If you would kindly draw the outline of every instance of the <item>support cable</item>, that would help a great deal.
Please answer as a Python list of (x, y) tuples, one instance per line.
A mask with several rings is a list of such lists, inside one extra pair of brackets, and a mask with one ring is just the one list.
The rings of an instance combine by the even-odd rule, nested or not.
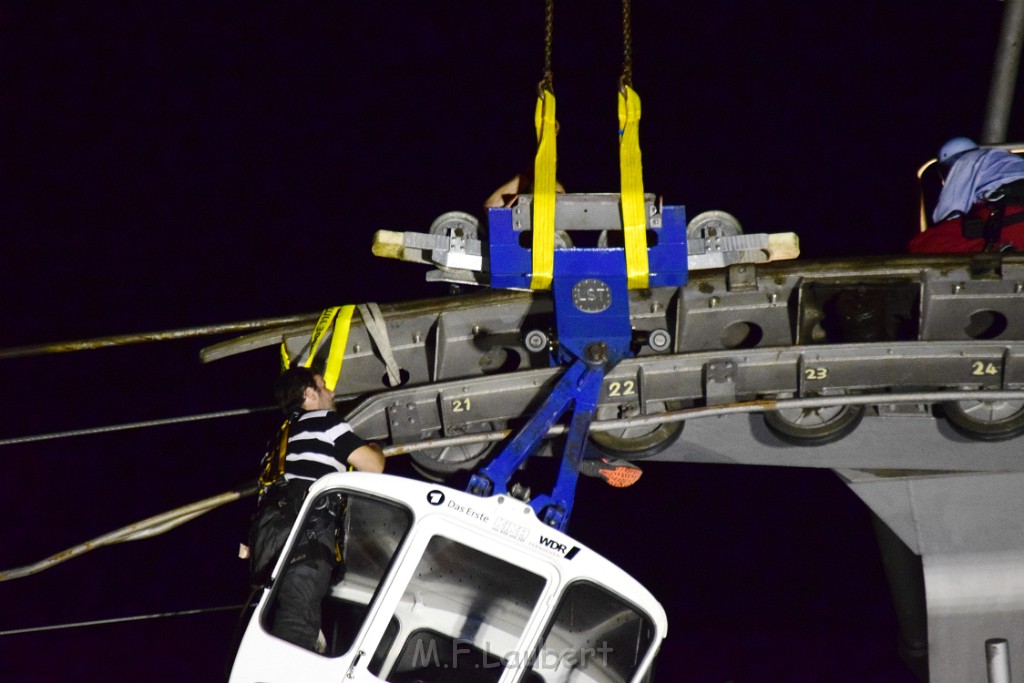
[[(914, 392), (899, 394), (882, 393), (791, 399), (764, 399), (682, 409), (648, 416), (591, 422), (589, 431), (606, 431), (656, 425), (706, 417), (716, 417), (731, 414), (869, 404), (936, 403), (979, 400), (996, 401), (1024, 401), (1024, 391), (985, 391)], [(104, 545), (152, 537), (181, 525), (217, 507), (255, 494), (258, 486), (254, 483), (225, 493), (148, 518), (60, 552), (31, 565), (0, 572), (0, 582), (33, 574)], [(390, 446), (383, 449), (386, 458), (421, 450), (500, 441), (511, 435), (513, 430), (500, 430), (495, 432), (427, 440)], [(561, 435), (567, 431), (566, 425), (555, 425), (546, 433), (545, 438)]]
[(315, 314), (302, 314), (277, 318), (259, 319), (237, 322), (162, 331), (118, 335), (82, 340), (39, 344), (0, 349), (0, 360), (47, 355), (144, 343), (182, 339), (256, 330), (279, 326), (308, 322), (317, 318)]
[(233, 490), (171, 510), (121, 528), (54, 554), (32, 564), (0, 572), (0, 582), (24, 577), (37, 573), (97, 548), (118, 543), (145, 539), (166, 532), (218, 507), (256, 494), (258, 488), (256, 482)]
[(205, 608), (201, 608), (123, 617), (111, 618), (25, 628), (11, 629), (0, 631), (0, 636), (5, 636), (44, 632), (69, 629), (158, 619), (179, 616), (186, 616), (219, 612), (240, 610), (244, 608), (245, 604)]
[[(920, 392), (897, 394), (864, 394), (794, 399), (765, 399), (683, 409), (638, 417), (596, 421), (591, 424), (591, 431), (608, 431), (676, 422), (705, 417), (714, 417), (731, 414), (852, 405), (912, 403), (940, 403), (952, 401), (981, 400), (986, 401), (1001, 400), (1024, 401), (1024, 391), (986, 391)], [(278, 411), (276, 405), (257, 408), (240, 409), (181, 417), (4, 439), (0, 441), (2, 446), (133, 429), (182, 423), (265, 412)], [(422, 450), (503, 440), (511, 434), (511, 429), (469, 435), (433, 439), (387, 446), (383, 449), (385, 456), (399, 455)], [(564, 427), (556, 424), (548, 433), (549, 438), (564, 433)]]
[(173, 425), (185, 423), (275, 411), (280, 409), (276, 406), (265, 406), (263, 407), (237, 409), (185, 416), (144, 421), (66, 431), (0, 439), (0, 447), (5, 446), (65, 438), (160, 426)]

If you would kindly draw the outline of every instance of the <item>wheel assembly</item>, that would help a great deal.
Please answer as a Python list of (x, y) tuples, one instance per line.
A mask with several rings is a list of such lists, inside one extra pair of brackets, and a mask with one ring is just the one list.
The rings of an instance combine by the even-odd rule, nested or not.
[[(489, 454), (496, 443), (492, 441), (482, 441), (482, 442), (415, 451), (410, 453), (411, 464), (416, 471), (423, 476), (433, 481), (442, 482), (456, 473), (472, 470)], [(494, 430), (490, 424), (477, 426), (472, 432), (489, 432)]]
[(765, 425), (781, 440), (796, 445), (820, 445), (837, 441), (852, 432), (860, 422), (865, 412), (864, 405), (845, 405), (800, 409), (787, 409), (765, 412), (763, 416)]
[(963, 435), (973, 439), (988, 441), (995, 441), (1009, 439), (1024, 433), (1024, 401), (1000, 400), (966, 400), (942, 403), (942, 411), (949, 424), (957, 431)]
[[(590, 440), (596, 449), (605, 455), (628, 460), (643, 459), (664, 451), (678, 439), (683, 430), (683, 421), (640, 426), (608, 431), (591, 431)], [(614, 419), (634, 416), (615, 406), (599, 407), (597, 418), (602, 419)], [(660, 412), (681, 409), (682, 405), (674, 401), (650, 404), (651, 412)]]

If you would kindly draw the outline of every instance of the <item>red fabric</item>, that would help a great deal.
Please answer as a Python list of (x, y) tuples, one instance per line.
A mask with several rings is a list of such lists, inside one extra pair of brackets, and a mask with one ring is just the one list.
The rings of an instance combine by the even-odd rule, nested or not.
[[(954, 218), (939, 223), (914, 237), (908, 245), (909, 253), (916, 254), (962, 253), (981, 252), (986, 244), (983, 238), (971, 239), (964, 238), (962, 232), (962, 218)], [(1009, 244), (1019, 250), (1024, 251), (1024, 221), (1003, 228), (997, 246)], [(1024, 205), (1007, 205), (1003, 218), (1024, 212)], [(970, 215), (987, 218), (989, 211), (985, 206), (979, 204), (973, 207)]]

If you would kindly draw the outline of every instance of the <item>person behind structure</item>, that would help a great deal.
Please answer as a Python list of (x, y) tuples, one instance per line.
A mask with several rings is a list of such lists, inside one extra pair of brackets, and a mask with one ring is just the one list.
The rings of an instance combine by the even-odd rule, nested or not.
[[(385, 459), (380, 447), (362, 440), (335, 410), (333, 392), (325, 387), (323, 377), (309, 368), (296, 367), (283, 372), (275, 386), (275, 399), (288, 417), (263, 460), (260, 502), (250, 533), (251, 560), (250, 571), (253, 583), (261, 585), (266, 583), (299, 512), (309, 487), (322, 476), (351, 469), (366, 472), (383, 472)], [(340, 496), (321, 500), (310, 513), (288, 563), (278, 578), (274, 612), (268, 627), (278, 637), (311, 650), (321, 650), (321, 601), (330, 588), (333, 573), (338, 563), (338, 512), (342, 503)]]
[(909, 244), (910, 253), (947, 253), (1016, 250), (1024, 249), (1024, 159), (1004, 149), (979, 147), (971, 138), (955, 137), (945, 143), (938, 154), (939, 167), (945, 172), (945, 180), (932, 216), (934, 226), (916, 236)]

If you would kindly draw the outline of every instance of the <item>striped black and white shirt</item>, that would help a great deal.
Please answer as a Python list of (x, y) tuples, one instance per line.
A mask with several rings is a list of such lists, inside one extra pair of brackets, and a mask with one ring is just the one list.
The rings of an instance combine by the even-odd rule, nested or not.
[(327, 474), (346, 471), (348, 466), (348, 455), (367, 443), (353, 432), (350, 425), (336, 412), (328, 410), (305, 411), (291, 424), (287, 446), (284, 478), (289, 481), (298, 480), (310, 483)]

